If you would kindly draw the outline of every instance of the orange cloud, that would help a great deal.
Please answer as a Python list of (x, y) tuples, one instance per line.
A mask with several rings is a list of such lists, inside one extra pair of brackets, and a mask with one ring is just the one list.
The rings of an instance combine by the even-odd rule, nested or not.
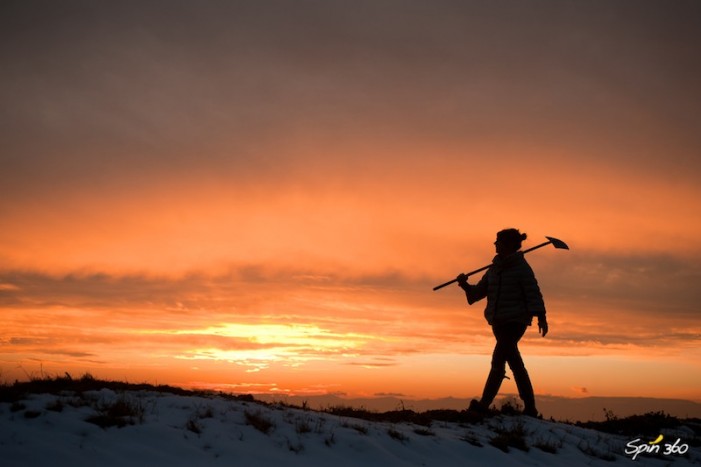
[[(481, 372), (489, 361), (493, 340), (479, 304), (468, 308), (462, 292), (452, 288), (433, 294), (427, 284), (399, 276), (355, 278), (349, 282), (342, 277), (314, 277), (292, 271), (270, 275), (240, 272), (219, 276), (195, 275), (178, 278), (143, 276), (72, 275), (66, 277), (16, 273), (1, 280), (15, 285), (3, 294), (2, 360), (31, 367), (40, 361), (45, 369), (108, 372), (128, 365), (130, 374), (173, 381), (213, 384), (276, 384), (279, 391), (293, 392), (319, 381), (334, 381), (350, 393), (369, 393), (368, 373), (383, 368), (382, 377), (374, 382), (373, 391), (408, 383), (419, 367), (424, 372), (445, 372), (433, 378), (433, 385), (416, 388), (417, 394), (437, 396), (454, 393), (456, 387), (479, 391)], [(573, 303), (559, 299), (550, 302), (551, 333), (545, 340), (531, 330), (522, 341), (526, 361), (571, 359), (573, 367), (565, 371), (582, 377), (598, 369), (573, 363), (584, 357), (634, 359), (693, 361), (700, 338), (683, 315), (663, 317), (668, 327), (655, 329), (659, 320), (654, 314), (639, 314), (619, 308), (600, 309), (602, 302)], [(545, 392), (570, 391), (551, 377), (564, 371), (558, 367), (536, 366)]]

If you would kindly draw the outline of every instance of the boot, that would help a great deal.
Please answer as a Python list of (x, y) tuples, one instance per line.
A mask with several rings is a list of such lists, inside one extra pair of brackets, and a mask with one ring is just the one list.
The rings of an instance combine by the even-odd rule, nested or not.
[(534, 392), (531, 381), (525, 367), (524, 368), (520, 368), (515, 371), (512, 370), (519, 394), (524, 404), (523, 414), (529, 416), (537, 418), (539, 415), (536, 408)]
[(477, 414), (481, 415), (485, 415), (489, 413), (489, 407), (485, 405), (481, 402), (475, 399), (472, 399), (469, 406), (468, 411)]
[(523, 415), (524, 415), (535, 418), (540, 418), (540, 415), (537, 410), (534, 404), (530, 405), (526, 405), (523, 411)]

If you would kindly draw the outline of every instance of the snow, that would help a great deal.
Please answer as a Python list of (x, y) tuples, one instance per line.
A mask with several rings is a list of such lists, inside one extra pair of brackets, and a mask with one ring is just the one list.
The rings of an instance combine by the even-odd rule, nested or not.
[[(103, 389), (81, 393), (65, 392), (59, 395), (31, 394), (20, 401), (0, 403), (0, 465), (7, 467), (50, 466), (54, 467), (107, 466), (271, 466), (469, 466), (498, 465), (521, 466), (557, 465), (578, 466), (611, 465), (612, 461), (656, 466), (701, 464), (699, 447), (689, 447), (685, 457), (676, 453), (656, 458), (642, 451), (634, 462), (625, 451), (631, 449), (632, 439), (565, 424), (519, 416), (500, 415), (474, 423), (433, 422), (428, 426), (406, 423), (375, 422), (276, 404), (267, 404), (220, 395), (180, 395), (150, 390), (118, 391)], [(506, 452), (490, 444), (500, 433), (522, 433), (527, 451), (511, 446)], [(104, 421), (122, 421), (124, 426), (100, 426), (87, 420), (101, 414)], [(678, 438), (685, 439), (684, 432), (666, 436), (671, 443)], [(122, 417), (110, 412), (120, 408), (125, 409)], [(645, 438), (634, 445), (651, 446)]]

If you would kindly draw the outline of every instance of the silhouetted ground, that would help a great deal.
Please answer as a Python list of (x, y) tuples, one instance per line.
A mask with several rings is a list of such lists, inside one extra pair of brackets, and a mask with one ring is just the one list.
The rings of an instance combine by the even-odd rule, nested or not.
[[(105, 465), (167, 465), (172, 466), (219, 465), (223, 460), (245, 466), (254, 461), (259, 466), (295, 465), (378, 466), (388, 467), (410, 465), (568, 465), (574, 467), (631, 458), (631, 443), (641, 447), (635, 462), (640, 465), (687, 465), (701, 463), (698, 451), (701, 429), (700, 419), (681, 419), (659, 412), (620, 418), (608, 410), (604, 422), (566, 423), (523, 416), (514, 404), (508, 403), (483, 415), (457, 410), (429, 410), (422, 412), (404, 409), (380, 412), (338, 405), (319, 410), (273, 402), (260, 402), (250, 395), (235, 395), (210, 391), (196, 391), (170, 386), (98, 380), (87, 373), (78, 379), (68, 374), (60, 377), (45, 377), (0, 386), (0, 464), (7, 467)], [(675, 443), (685, 451), (669, 454), (648, 452), (654, 439), (661, 439), (659, 446)]]

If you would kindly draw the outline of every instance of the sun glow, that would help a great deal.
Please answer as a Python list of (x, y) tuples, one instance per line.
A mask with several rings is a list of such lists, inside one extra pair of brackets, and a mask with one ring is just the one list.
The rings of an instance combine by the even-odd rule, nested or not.
[(330, 358), (335, 358), (352, 355), (372, 340), (385, 340), (381, 337), (352, 333), (343, 333), (333, 332), (312, 324), (261, 324), (223, 323), (200, 329), (184, 330), (141, 330), (139, 334), (159, 334), (177, 336), (205, 336), (213, 339), (219, 338), (221, 345), (187, 349), (177, 355), (177, 359), (208, 360), (232, 363), (246, 367), (248, 372), (255, 372), (269, 368), (272, 363), (278, 363), (287, 367), (298, 367), (309, 361)]
[(316, 351), (346, 349), (350, 349), (358, 347), (368, 340), (377, 339), (376, 336), (365, 335), (353, 333), (336, 333), (326, 330), (314, 325), (304, 324), (258, 324), (227, 323), (211, 326), (203, 329), (187, 330), (147, 330), (139, 332), (146, 334), (195, 335), (215, 336), (245, 340), (249, 342), (264, 345), (287, 346), (299, 346), (309, 348)]

